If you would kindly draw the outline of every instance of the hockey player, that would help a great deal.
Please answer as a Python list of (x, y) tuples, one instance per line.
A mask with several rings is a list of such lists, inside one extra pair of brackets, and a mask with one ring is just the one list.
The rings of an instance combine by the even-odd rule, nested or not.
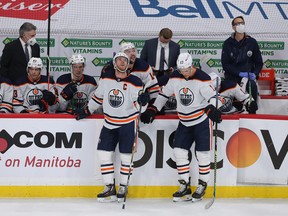
[(57, 79), (56, 84), (57, 89), (59, 93), (59, 106), (58, 111), (67, 113), (74, 114), (76, 110), (82, 109), (87, 106), (87, 104), (97, 86), (95, 79), (91, 76), (84, 74), (85, 61), (84, 57), (80, 55), (72, 55), (69, 61), (71, 68), (71, 73), (62, 75)]
[(58, 105), (58, 101), (57, 97), (55, 93), (55, 83), (53, 79), (47, 76), (41, 75), (41, 71), (43, 67), (43, 64), (41, 58), (32, 57), (29, 61), (27, 66), (27, 70), (28, 74), (20, 78), (15, 82), (14, 87), (13, 110), (16, 113), (55, 113)]
[[(165, 85), (153, 105), (146, 110), (141, 116), (141, 121), (145, 123), (153, 122), (156, 114), (164, 105), (170, 96), (174, 94), (177, 102), (177, 109), (179, 120), (180, 120), (175, 134), (173, 145), (173, 151), (175, 158), (179, 177), (180, 189), (173, 194), (173, 201), (188, 201), (192, 199), (193, 202), (202, 199), (205, 193), (210, 174), (210, 157), (212, 129), (212, 124), (209, 118), (214, 122), (220, 123), (222, 121), (221, 117), (221, 113), (215, 106), (217, 99), (220, 106), (222, 101), (215, 97), (216, 93), (215, 90), (211, 83), (210, 77), (204, 72), (197, 68), (193, 67), (191, 54), (187, 53), (182, 53), (178, 56), (177, 63), (177, 70), (172, 73), (166, 86)], [(196, 158), (197, 158), (199, 169), (198, 187), (191, 197), (189, 165), (188, 153), (194, 141), (195, 141)]]
[[(121, 43), (120, 48), (121, 52), (123, 52), (128, 56), (130, 60), (129, 65), (129, 69), (130, 73), (140, 78), (144, 85), (149, 84), (147, 87), (147, 91), (149, 92), (150, 100), (154, 101), (157, 96), (159, 92), (160, 88), (158, 84), (157, 78), (154, 76), (153, 71), (151, 67), (148, 63), (143, 60), (139, 58), (137, 58), (137, 51), (134, 44), (130, 42), (125, 42)], [(103, 68), (101, 72), (101, 78), (105, 72), (111, 70), (112, 67), (113, 69), (113, 65), (112, 61), (106, 64)]]
[[(139, 78), (127, 72), (129, 61), (128, 56), (124, 53), (120, 52), (114, 56), (113, 61), (114, 68), (109, 70), (102, 74), (102, 78), (100, 79), (98, 88), (95, 91), (91, 99), (88, 103), (88, 108), (83, 112), (77, 115), (76, 119), (80, 119), (84, 118), (95, 111), (101, 106), (103, 106), (104, 118), (104, 125), (101, 131), (97, 148), (98, 156), (101, 167), (101, 172), (103, 179), (103, 183), (106, 185), (103, 192), (97, 195), (98, 201), (103, 202), (122, 201), (127, 193), (127, 180), (129, 172), (133, 143), (134, 143), (136, 127), (139, 113), (140, 106), (139, 105), (144, 106), (148, 103), (149, 97), (148, 93), (144, 93), (140, 94), (142, 90), (142, 83)], [(121, 162), (120, 175), (120, 187), (116, 196), (116, 191), (114, 177), (114, 154), (117, 143), (119, 143), (119, 149)]]
[(7, 78), (4, 77), (0, 75), (0, 113), (11, 113), (13, 109), (12, 107), (13, 91), (13, 87), (11, 81)]
[[(211, 78), (214, 88), (216, 88), (216, 78), (218, 78), (219, 82), (219, 93), (222, 97), (224, 99), (223, 104), (224, 105), (220, 107), (220, 111), (224, 114), (229, 114), (237, 112), (243, 112), (244, 110), (242, 109), (243, 105), (245, 106), (246, 110), (249, 114), (255, 114), (258, 108), (257, 104), (254, 100), (252, 96), (251, 98), (248, 93), (244, 93), (240, 86), (234, 81), (229, 80), (225, 80), (220, 82), (221, 78), (215, 73), (213, 72), (209, 74)], [(233, 100), (234, 102), (236, 98), (237, 102), (237, 108), (233, 106)], [(240, 103), (240, 107), (239, 109), (239, 105)]]

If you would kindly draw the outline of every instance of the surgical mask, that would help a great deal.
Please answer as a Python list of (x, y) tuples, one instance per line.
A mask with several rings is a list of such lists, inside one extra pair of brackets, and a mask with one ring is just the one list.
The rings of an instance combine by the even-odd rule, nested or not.
[(239, 33), (245, 33), (245, 25), (241, 24), (236, 26), (236, 31)]
[(27, 42), (27, 44), (28, 44), (32, 46), (37, 43), (37, 41), (35, 37), (30, 38)]

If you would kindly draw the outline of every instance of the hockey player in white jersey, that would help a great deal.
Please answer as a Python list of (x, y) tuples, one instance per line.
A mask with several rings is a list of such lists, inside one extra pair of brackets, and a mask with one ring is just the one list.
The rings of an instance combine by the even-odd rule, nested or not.
[(59, 105), (58, 112), (62, 112), (67, 113), (74, 114), (76, 110), (82, 109), (87, 106), (88, 101), (90, 100), (93, 93), (97, 86), (95, 79), (91, 76), (84, 74), (85, 60), (83, 56), (79, 54), (80, 55), (72, 55), (69, 61), (71, 68), (71, 73), (62, 75), (57, 79), (56, 84), (57, 89), (59, 93)]
[[(221, 81), (221, 79), (216, 73), (212, 72), (208, 74), (211, 78), (214, 88), (216, 88), (216, 79), (218, 78), (219, 82), (220, 80), (218, 90), (223, 99), (223, 106), (220, 107), (220, 111), (224, 114), (226, 114), (239, 113), (244, 111), (243, 107), (245, 107), (247, 112), (250, 114), (255, 114), (258, 108), (258, 104), (254, 101), (253, 97), (250, 97), (248, 93), (245, 93), (237, 83), (237, 82), (230, 80), (225, 80)], [(237, 108), (232, 104), (236, 104)]]
[[(95, 91), (91, 100), (89, 100), (87, 109), (77, 115), (76, 119), (80, 119), (84, 118), (99, 108), (103, 106), (104, 118), (104, 125), (101, 131), (97, 148), (98, 156), (101, 167), (101, 172), (103, 179), (103, 183), (106, 185), (103, 192), (97, 195), (98, 200), (101, 202), (122, 201), (127, 193), (127, 180), (130, 168), (130, 164), (133, 144), (134, 143), (136, 128), (140, 106), (144, 106), (148, 103), (149, 97), (148, 93), (142, 93), (142, 81), (137, 77), (127, 72), (129, 60), (128, 56), (124, 53), (120, 52), (114, 56), (113, 60), (114, 68), (106, 71), (100, 79), (98, 88)], [(118, 192), (116, 193), (114, 174), (114, 155), (116, 146), (119, 142), (119, 149), (121, 162), (120, 171), (120, 186)]]
[[(148, 63), (143, 60), (139, 58), (137, 58), (137, 51), (134, 44), (130, 42), (122, 42), (120, 46), (120, 52), (124, 52), (129, 58), (130, 59), (128, 69), (130, 73), (140, 78), (145, 86), (148, 82), (147, 90), (149, 93), (150, 98), (151, 102), (153, 102), (159, 93), (160, 87), (158, 84), (157, 78), (154, 75), (152, 68)], [(106, 64), (103, 68), (101, 72), (101, 78), (105, 72), (111, 70), (112, 67), (113, 69), (113, 65), (112, 61)]]
[(10, 80), (7, 78), (0, 75), (0, 113), (11, 113), (13, 109), (12, 103), (13, 97), (13, 86)]
[[(177, 111), (179, 119), (180, 120), (175, 134), (173, 145), (173, 150), (177, 167), (180, 186), (179, 190), (173, 194), (173, 201), (197, 201), (202, 199), (206, 190), (208, 181), (210, 178), (210, 155), (212, 135), (212, 123), (209, 119), (220, 124), (221, 120), (221, 112), (215, 107), (217, 99), (220, 105), (222, 104), (220, 99), (216, 97), (215, 88), (212, 86), (210, 77), (204, 72), (197, 68), (193, 67), (191, 54), (187, 53), (182, 53), (178, 56), (177, 63), (178, 70), (174, 71), (170, 76), (168, 83), (163, 88), (153, 105), (148, 108), (141, 116), (141, 121), (145, 123), (152, 123), (156, 114), (165, 104), (169, 97), (174, 94), (177, 101)], [(190, 186), (190, 169), (188, 155), (190, 149), (194, 141), (199, 170), (198, 186), (195, 192), (192, 194)]]
[(55, 88), (55, 83), (52, 78), (47, 76), (41, 75), (41, 71), (43, 67), (42, 59), (33, 57), (29, 61), (27, 67), (27, 75), (24, 76), (15, 81), (14, 86), (13, 111), (16, 113), (55, 113), (58, 105), (58, 100)]

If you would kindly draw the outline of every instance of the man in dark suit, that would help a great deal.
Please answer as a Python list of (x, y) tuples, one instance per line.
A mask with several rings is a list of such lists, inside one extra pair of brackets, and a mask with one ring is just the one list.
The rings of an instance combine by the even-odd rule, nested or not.
[(27, 63), (31, 57), (40, 57), (40, 48), (36, 41), (35, 37), (36, 33), (36, 27), (31, 23), (26, 22), (19, 28), (19, 38), (5, 45), (1, 59), (1, 63), (0, 74), (10, 79), (14, 83), (17, 79), (23, 75), (27, 75)]
[(147, 40), (145, 42), (143, 49), (142, 49), (140, 58), (147, 62), (152, 68), (158, 80), (159, 85), (162, 86), (168, 82), (169, 76), (174, 70), (176, 67), (176, 63), (178, 56), (180, 53), (180, 46), (172, 40), (173, 32), (168, 28), (163, 28), (159, 33), (159, 37)]

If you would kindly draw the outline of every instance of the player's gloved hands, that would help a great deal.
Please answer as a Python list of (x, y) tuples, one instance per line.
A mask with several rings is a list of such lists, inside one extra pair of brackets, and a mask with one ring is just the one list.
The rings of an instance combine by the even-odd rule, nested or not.
[(246, 110), (247, 110), (249, 114), (256, 114), (257, 109), (258, 111), (258, 106), (256, 102), (254, 100), (250, 102), (247, 102), (245, 108), (246, 106)]
[(220, 111), (215, 107), (211, 104), (209, 105), (205, 108), (205, 112), (210, 119), (214, 122), (219, 123), (221, 123), (222, 120), (221, 115), (221, 111)]
[(88, 107), (85, 107), (81, 109), (76, 109), (75, 112), (76, 116), (76, 120), (84, 119), (85, 118), (91, 115), (90, 111), (89, 111)]
[(240, 72), (239, 75), (240, 77), (245, 78), (243, 77), (248, 78), (248, 72)]
[(77, 92), (77, 87), (75, 83), (69, 83), (69, 84), (65, 86), (65, 87), (60, 94), (61, 94), (62, 97), (66, 100), (70, 100), (72, 99), (75, 92)]
[(50, 91), (46, 90), (42, 90), (42, 94), (43, 94), (42, 100), (43, 100), (51, 106), (52, 105), (56, 104), (57, 100), (56, 96)]
[(250, 80), (255, 80), (256, 79), (256, 75), (254, 73), (250, 72), (249, 75)]
[(149, 93), (147, 92), (142, 92), (144, 93), (140, 93), (137, 99), (138, 104), (142, 106), (145, 106), (149, 101)]
[(155, 118), (155, 117), (157, 113), (157, 108), (155, 106), (151, 105), (152, 106), (148, 107), (146, 111), (141, 114), (140, 118), (143, 123), (147, 124), (152, 123)]
[(48, 110), (48, 106), (49, 106), (47, 102), (42, 98), (41, 101), (40, 99), (38, 103), (39, 107), (39, 111), (42, 112), (47, 112)]

